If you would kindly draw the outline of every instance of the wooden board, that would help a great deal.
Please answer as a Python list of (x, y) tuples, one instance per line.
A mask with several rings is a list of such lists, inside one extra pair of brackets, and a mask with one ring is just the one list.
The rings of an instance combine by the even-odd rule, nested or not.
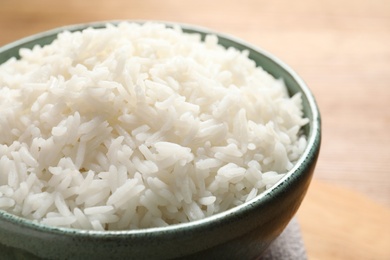
[(313, 260), (320, 259), (327, 259), (338, 260), (352, 259), (357, 260), (361, 259), (390, 260), (390, 210), (355, 192), (319, 181), (313, 181), (308, 193), (297, 214), (309, 258)]

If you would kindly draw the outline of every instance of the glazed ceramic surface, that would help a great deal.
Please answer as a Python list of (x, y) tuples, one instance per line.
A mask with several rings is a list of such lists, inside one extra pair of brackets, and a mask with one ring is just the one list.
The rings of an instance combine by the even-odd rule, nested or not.
[[(308, 138), (308, 145), (304, 153), (292, 170), (287, 174), (272, 188), (261, 194), (251, 201), (227, 211), (202, 220), (161, 228), (153, 228), (141, 230), (121, 231), (90, 231), (51, 227), (37, 224), (25, 219), (0, 211), (0, 259), (11, 259), (166, 259), (176, 258), (197, 259), (252, 259), (258, 257), (283, 230), (297, 211), (309, 186), (320, 149), (321, 129), (320, 116), (314, 97), (308, 88), (295, 72), (282, 62), (270, 54), (260, 49), (235, 38), (200, 28), (188, 25), (182, 25), (183, 31), (191, 33), (198, 33), (203, 36), (210, 33), (216, 34), (219, 38), (219, 43), (227, 47), (231, 46), (241, 50), (247, 49), (250, 53), (248, 56), (276, 78), (283, 78), (291, 95), (301, 91), (305, 116), (310, 119), (310, 123), (304, 127), (304, 131)], [(10, 44), (0, 48), (0, 64), (12, 57), (18, 57), (19, 48), (32, 48), (35, 44), (44, 45), (51, 43), (59, 32), (64, 30), (77, 31), (89, 27), (104, 28), (105, 22), (80, 25), (61, 28), (35, 35)]]

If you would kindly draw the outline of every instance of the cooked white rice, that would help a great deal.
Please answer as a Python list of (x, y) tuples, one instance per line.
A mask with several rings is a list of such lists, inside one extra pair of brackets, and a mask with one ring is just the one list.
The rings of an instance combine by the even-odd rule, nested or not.
[(274, 184), (290, 169), (305, 149), (306, 140), (299, 130), (309, 121), (303, 117), (300, 93), (290, 98), (282, 80), (276, 80), (248, 58), (248, 52), (222, 47), (215, 35), (208, 35), (203, 43), (199, 35), (183, 33), (179, 27), (169, 28), (159, 23), (122, 23), (117, 26), (109, 25), (103, 29), (87, 29), (81, 32), (62, 32), (51, 45), (20, 50), (21, 59), (12, 58), (0, 66), (0, 209), (22, 217), (50, 225), (83, 229), (106, 230), (134, 229), (168, 225), (202, 219), (250, 200)]

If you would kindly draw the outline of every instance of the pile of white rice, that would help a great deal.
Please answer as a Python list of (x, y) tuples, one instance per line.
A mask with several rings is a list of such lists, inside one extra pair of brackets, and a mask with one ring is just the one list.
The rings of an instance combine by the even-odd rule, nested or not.
[(309, 121), (303, 117), (300, 94), (290, 97), (282, 80), (276, 80), (248, 58), (248, 52), (221, 47), (216, 36), (208, 35), (203, 43), (199, 35), (183, 33), (179, 27), (172, 28), (156, 23), (122, 23), (117, 26), (109, 25), (103, 29), (87, 29), (81, 32), (62, 32), (51, 45), (20, 50), (20, 60), (11, 59), (0, 66), (0, 210), (49, 225), (82, 229), (115, 230), (146, 228), (186, 222), (204, 218), (246, 202), (273, 185), (290, 169), (305, 149), (306, 139), (299, 130)]

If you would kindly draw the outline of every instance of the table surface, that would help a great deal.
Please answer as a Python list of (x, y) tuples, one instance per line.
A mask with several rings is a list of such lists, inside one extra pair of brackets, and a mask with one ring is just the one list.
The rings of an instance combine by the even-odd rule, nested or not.
[(65, 0), (0, 0), (0, 46), (23, 37), (60, 26), (94, 21), (127, 19), (160, 20), (195, 24), (237, 36), (276, 55), (296, 70), (307, 83), (315, 95), (321, 111), (323, 123), (323, 143), (312, 186), (298, 214), (310, 259), (390, 259), (390, 232), (388, 223), (390, 218), (390, 115), (388, 105), (390, 101), (390, 1), (386, 0), (300, 0), (290, 1), (242, 0), (238, 1), (206, 0), (187, 1), (173, 0), (156, 1), (150, 0), (95, 0), (91, 1)]

